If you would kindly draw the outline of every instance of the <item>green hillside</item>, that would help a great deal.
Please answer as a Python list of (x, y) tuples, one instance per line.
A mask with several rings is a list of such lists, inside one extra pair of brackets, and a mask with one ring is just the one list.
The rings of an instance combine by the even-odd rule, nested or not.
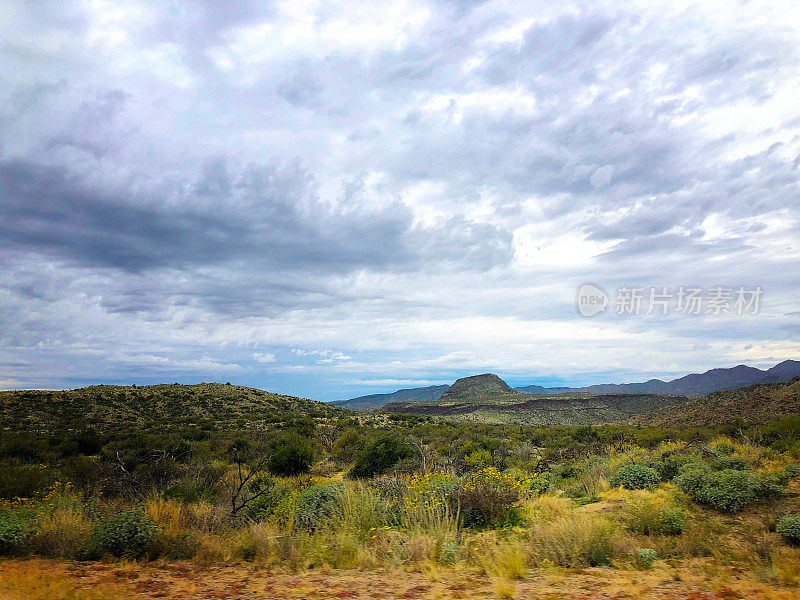
[(678, 407), (664, 407), (656, 409), (647, 414), (638, 416), (632, 419), (633, 423), (640, 425), (671, 426), (705, 426), (721, 424), (739, 420), (752, 423), (768, 422), (787, 415), (800, 414), (800, 378), (795, 378), (788, 383), (761, 384), (735, 390), (718, 391), (682, 404)]
[(0, 392), (0, 422), (4, 430), (45, 432), (91, 427), (100, 431), (130, 427), (163, 426), (208, 422), (217, 427), (234, 427), (245, 423), (249, 425), (271, 421), (291, 413), (317, 417), (347, 414), (345, 410), (320, 402), (272, 393), (257, 389), (234, 385), (214, 383), (203, 383), (194, 385), (165, 384), (148, 386), (121, 386), (101, 385), (63, 391), (28, 390)]

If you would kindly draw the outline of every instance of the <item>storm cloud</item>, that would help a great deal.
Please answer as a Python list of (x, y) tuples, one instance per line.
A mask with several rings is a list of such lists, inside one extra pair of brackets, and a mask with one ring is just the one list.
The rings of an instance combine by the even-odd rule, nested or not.
[[(6, 2), (0, 45), (0, 388), (69, 387), (86, 383), (227, 380), (324, 400), (491, 370), (514, 382), (583, 384), (666, 376), (743, 362), (759, 367), (800, 355), (800, 167), (800, 12), (792, 2), (702, 3), (463, 3), (414, 1), (382, 3), (296, 3)], [(759, 316), (602, 315), (584, 320), (575, 310), (575, 291), (588, 280), (610, 291), (622, 286), (760, 286), (765, 291)]]

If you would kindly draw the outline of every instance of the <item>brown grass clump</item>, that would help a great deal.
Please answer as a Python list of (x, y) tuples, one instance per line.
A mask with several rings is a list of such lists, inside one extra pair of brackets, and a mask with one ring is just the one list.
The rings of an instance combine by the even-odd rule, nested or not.
[(60, 565), (55, 565), (50, 562), (36, 559), (22, 562), (0, 563), (0, 599), (5, 600), (127, 600), (136, 597), (121, 586), (107, 583), (94, 584), (90, 587), (85, 588)]
[(69, 506), (63, 506), (55, 509), (50, 513), (40, 518), (36, 532), (26, 541), (26, 549), (32, 553), (47, 557), (75, 558), (89, 543), (91, 535), (93, 524), (80, 509)]

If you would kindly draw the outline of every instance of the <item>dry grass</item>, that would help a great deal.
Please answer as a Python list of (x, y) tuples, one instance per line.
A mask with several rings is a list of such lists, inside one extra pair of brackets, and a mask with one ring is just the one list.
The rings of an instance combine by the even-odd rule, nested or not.
[(0, 600), (128, 600), (136, 596), (122, 586), (110, 583), (98, 584), (84, 587), (78, 579), (61, 565), (39, 560), (19, 561), (0, 563)]
[(79, 551), (87, 545), (92, 532), (93, 524), (80, 509), (68, 506), (56, 508), (50, 513), (40, 518), (36, 533), (26, 541), (25, 546), (26, 550), (34, 554), (49, 557), (59, 557), (72, 558), (76, 557)]
[[(201, 569), (186, 563), (165, 566), (129, 564), (79, 563), (68, 568), (61, 562), (41, 560), (9, 560), (0, 562), (0, 600), (121, 600), (163, 597), (185, 600), (206, 600), (212, 598), (283, 598), (289, 600), (305, 598), (353, 598), (429, 600), (451, 598), (466, 600), (528, 598), (555, 600), (604, 597), (609, 598), (724, 600), (743, 598), (750, 600), (789, 600), (798, 597), (798, 590), (781, 581), (761, 582), (739, 567), (719, 565), (710, 559), (693, 559), (672, 565), (662, 560), (651, 572), (620, 569), (551, 569), (530, 574), (520, 579), (510, 579), (500, 575), (482, 575), (464, 567), (408, 570), (403, 568), (369, 572), (354, 570), (333, 571), (323, 566), (296, 574), (248, 565), (230, 564)], [(779, 568), (794, 577), (799, 567), (786, 562)]]

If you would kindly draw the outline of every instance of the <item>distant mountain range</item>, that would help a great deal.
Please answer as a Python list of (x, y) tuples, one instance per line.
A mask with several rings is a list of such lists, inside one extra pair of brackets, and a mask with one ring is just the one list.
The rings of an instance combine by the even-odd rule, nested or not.
[[(699, 397), (655, 392), (598, 392), (569, 390), (565, 392), (544, 394), (530, 394), (511, 388), (495, 374), (482, 374), (457, 380), (439, 399), (425, 402), (403, 401), (392, 402), (380, 410), (385, 413), (402, 413), (441, 417), (462, 422), (543, 426), (560, 425), (593, 425), (618, 422), (626, 422), (639, 425), (686, 426), (715, 425), (734, 421), (753, 422), (766, 422), (782, 416), (800, 414), (800, 377), (794, 377), (788, 382), (763, 382), (733, 389), (715, 391)], [(738, 385), (754, 370), (773, 378), (788, 376), (795, 373), (791, 365), (784, 365), (773, 372), (737, 368), (713, 370), (707, 373), (676, 380), (683, 389), (695, 389), (707, 383), (705, 376), (717, 377), (718, 385)], [(626, 386), (614, 386), (617, 390)]]
[(710, 370), (700, 374), (691, 374), (669, 381), (654, 379), (640, 383), (618, 384), (601, 384), (578, 388), (550, 388), (543, 392), (532, 390), (540, 386), (528, 386), (517, 389), (526, 393), (538, 394), (542, 393), (549, 394), (569, 391), (595, 393), (650, 393), (683, 395), (693, 397), (705, 395), (715, 391), (736, 389), (756, 384), (787, 382), (794, 377), (800, 376), (800, 361), (786, 360), (766, 370), (740, 365), (730, 368), (719, 368)]
[(518, 392), (525, 394), (545, 396), (567, 393), (590, 394), (651, 394), (696, 397), (718, 391), (736, 389), (758, 384), (787, 382), (794, 377), (800, 376), (800, 361), (786, 360), (766, 370), (740, 365), (730, 368), (717, 368), (698, 374), (692, 374), (668, 381), (654, 379), (639, 383), (615, 384), (600, 384), (577, 388), (563, 387), (546, 387), (535, 385), (512, 388), (496, 375), (487, 374), (459, 379), (453, 386), (434, 386), (404, 389), (391, 393), (370, 395), (330, 403), (338, 406), (358, 411), (376, 411), (393, 402), (429, 402), (452, 399), (461, 395), (466, 387), (485, 386), (480, 392), (480, 396), (503, 395)]

